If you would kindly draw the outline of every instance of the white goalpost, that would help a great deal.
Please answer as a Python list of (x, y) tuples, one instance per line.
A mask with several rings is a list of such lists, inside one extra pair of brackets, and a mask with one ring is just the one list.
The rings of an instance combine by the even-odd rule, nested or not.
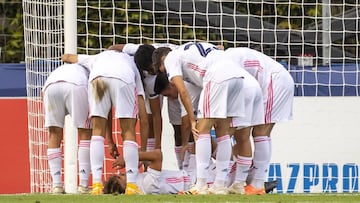
[[(138, 43), (169, 43), (180, 44), (190, 41), (207, 41), (227, 47), (249, 47), (265, 53), (284, 65), (294, 78), (296, 96), (329, 97), (360, 96), (359, 62), (360, 48), (358, 44), (360, 40), (360, 5), (358, 1), (327, 0), (323, 1), (308, 0), (292, 1), (288, 0), (280, 1), (216, 0), (209, 1), (201, 0), (161, 0), (153, 1), (131, 0), (122, 1), (108, 0), (89, 1), (59, 0), (23, 0), (25, 48), (27, 83), (29, 144), (30, 159), (31, 192), (49, 192), (51, 188), (51, 179), (48, 168), (46, 154), (48, 133), (43, 125), (44, 117), (40, 92), (43, 84), (51, 71), (61, 64), (60, 57), (63, 53), (97, 54), (113, 44)], [(71, 125), (71, 118), (67, 118), (65, 133), (73, 137), (64, 139), (64, 181), (66, 193), (76, 193), (77, 177), (77, 141), (76, 130)], [(114, 171), (111, 167), (112, 160), (107, 153), (104, 165), (104, 180)], [(114, 125), (113, 134), (115, 140), (121, 150), (121, 134), (117, 122), (113, 121)], [(319, 192), (320, 188), (310, 191)], [(295, 188), (293, 192), (302, 192)]]
[[(78, 130), (74, 127), (72, 118), (70, 116), (66, 116), (65, 120), (64, 139), (64, 188), (66, 193), (77, 193), (77, 182), (78, 164), (77, 160), (78, 142)], [(76, 1), (72, 0), (64, 0), (64, 53), (77, 54), (77, 14)]]

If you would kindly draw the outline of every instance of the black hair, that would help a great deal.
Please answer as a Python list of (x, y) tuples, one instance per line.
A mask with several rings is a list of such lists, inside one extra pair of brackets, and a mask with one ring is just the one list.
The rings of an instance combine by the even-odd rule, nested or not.
[(170, 83), (168, 79), (167, 73), (165, 73), (161, 72), (157, 74), (154, 87), (154, 92), (157, 94), (159, 94), (168, 87)]
[(144, 45), (140, 45), (134, 55), (134, 60), (137, 67), (139, 71), (141, 77), (142, 83), (144, 78), (145, 77), (143, 71), (147, 71), (151, 74), (155, 74), (154, 73), (152, 66), (152, 55), (155, 50), (155, 49), (152, 45), (146, 44), (142, 44)]
[(161, 65), (162, 61), (162, 57), (167, 55), (171, 50), (169, 47), (161, 47), (157, 48), (153, 53), (152, 56), (153, 68), (156, 73), (160, 72), (159, 69), (159, 68)]
[(149, 72), (153, 72), (152, 69), (152, 55), (155, 50), (155, 49), (152, 45), (146, 44), (142, 44), (144, 45), (140, 45), (134, 55), (134, 59), (135, 63), (139, 69), (140, 70), (144, 70)]

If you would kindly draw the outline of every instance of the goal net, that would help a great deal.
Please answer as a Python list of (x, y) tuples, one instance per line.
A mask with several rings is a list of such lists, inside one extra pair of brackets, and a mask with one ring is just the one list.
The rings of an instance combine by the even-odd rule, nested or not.
[[(359, 96), (359, 18), (359, 1), (326, 0), (322, 1), (309, 0), (289, 1), (270, 1), (214, 0), (210, 1), (196, 0), (163, 0), (151, 1), (131, 0), (123, 1), (107, 0), (89, 1), (77, 1), (77, 52), (84, 54), (95, 54), (104, 50), (109, 46), (114, 44), (137, 43), (169, 43), (180, 44), (190, 41), (207, 41), (217, 44), (222, 44), (225, 48), (232, 47), (250, 47), (269, 55), (284, 65), (293, 76), (295, 83), (295, 95), (300, 96)], [(39, 1), (23, 0), (25, 40), (25, 57), (27, 69), (27, 83), (29, 126), (29, 140), (31, 176), (31, 192), (49, 192), (51, 180), (47, 164), (46, 153), (48, 132), (43, 126), (44, 117), (40, 90), (49, 73), (60, 64), (60, 57), (64, 52), (64, 19), (63, 0), (55, 0)], [(111, 159), (106, 156), (104, 179), (111, 173)], [(116, 122), (113, 134), (119, 147), (121, 142), (120, 132)]]

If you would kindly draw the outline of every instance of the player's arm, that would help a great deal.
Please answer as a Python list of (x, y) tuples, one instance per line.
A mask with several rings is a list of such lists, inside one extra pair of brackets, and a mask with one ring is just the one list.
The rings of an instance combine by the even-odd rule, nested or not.
[(63, 62), (70, 63), (77, 63), (78, 61), (78, 54), (63, 54), (61, 57), (61, 59)]
[[(149, 167), (155, 170), (160, 171), (161, 171), (162, 163), (162, 153), (160, 149), (154, 149), (156, 150), (144, 152), (140, 151), (139, 154), (139, 161), (150, 162)], [(125, 162), (123, 156), (119, 156), (114, 162), (113, 164), (113, 168), (117, 168), (120, 169), (125, 167)]]
[(136, 67), (137, 66), (133, 66), (133, 70), (135, 74), (135, 80), (136, 88), (138, 96), (138, 114), (140, 121), (140, 126), (141, 146), (141, 151), (145, 151), (146, 150), (146, 146), (147, 140), (149, 133), (149, 124), (148, 120), (147, 115), (145, 104), (145, 93), (143, 85), (141, 79), (140, 74)]
[(155, 150), (143, 152), (139, 152), (139, 161), (147, 162), (151, 162), (150, 163), (148, 166), (153, 169), (159, 171), (161, 171), (162, 167), (162, 153), (160, 149), (155, 149)]
[(110, 154), (113, 158), (117, 158), (119, 155), (119, 153), (116, 145), (113, 139), (112, 134), (112, 111), (110, 110), (108, 117), (106, 128), (106, 135), (108, 143), (108, 147)]
[(196, 130), (196, 122), (195, 118), (191, 101), (190, 96), (185, 86), (182, 76), (175, 76), (171, 78), (171, 80), (175, 86), (176, 87), (181, 99), (182, 104), (183, 104), (188, 115), (191, 126), (192, 134), (193, 132), (194, 137), (197, 137), (199, 132), (197, 128)]
[(125, 45), (126, 44), (114, 44), (116, 45), (112, 45), (108, 47), (108, 50), (113, 50), (120, 51), (120, 53), (123, 49)]
[(149, 133), (149, 124), (146, 110), (144, 97), (141, 95), (139, 95), (138, 98), (138, 115), (140, 123), (140, 130), (141, 146), (140, 150), (142, 151), (146, 151), (146, 145)]
[(181, 155), (181, 159), (184, 160), (185, 152), (187, 151), (189, 139), (191, 132), (190, 121), (188, 116), (186, 115), (181, 118), (182, 119), (181, 128), (182, 148)]
[(161, 144), (162, 126), (162, 120), (161, 109), (160, 98), (159, 96), (155, 97), (157, 98), (149, 99), (150, 108), (152, 113), (153, 127), (154, 134), (156, 143), (155, 144), (155, 149), (159, 149), (161, 148)]

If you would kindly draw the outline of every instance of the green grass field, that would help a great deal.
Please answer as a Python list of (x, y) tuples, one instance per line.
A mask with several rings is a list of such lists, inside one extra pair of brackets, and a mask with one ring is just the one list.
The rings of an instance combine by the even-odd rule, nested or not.
[(315, 202), (332, 202), (337, 203), (360, 202), (360, 193), (354, 193), (352, 194), (274, 194), (258, 196), (232, 195), (202, 195), (196, 196), (174, 195), (140, 195), (136, 196), (114, 195), (101, 195), (97, 196), (87, 195), (68, 195), (70, 194), (62, 195), (40, 194), (30, 194), (8, 195), (0, 195), (0, 203), (18, 203), (16, 202), (27, 203), (106, 203), (115, 202), (120, 203), (132, 202), (130, 203), (139, 202), (143, 202), (145, 203), (152, 202), (215, 202), (219, 203), (226, 202), (264, 202), (268, 203), (273, 202), (273, 203), (294, 202), (310, 203)]

